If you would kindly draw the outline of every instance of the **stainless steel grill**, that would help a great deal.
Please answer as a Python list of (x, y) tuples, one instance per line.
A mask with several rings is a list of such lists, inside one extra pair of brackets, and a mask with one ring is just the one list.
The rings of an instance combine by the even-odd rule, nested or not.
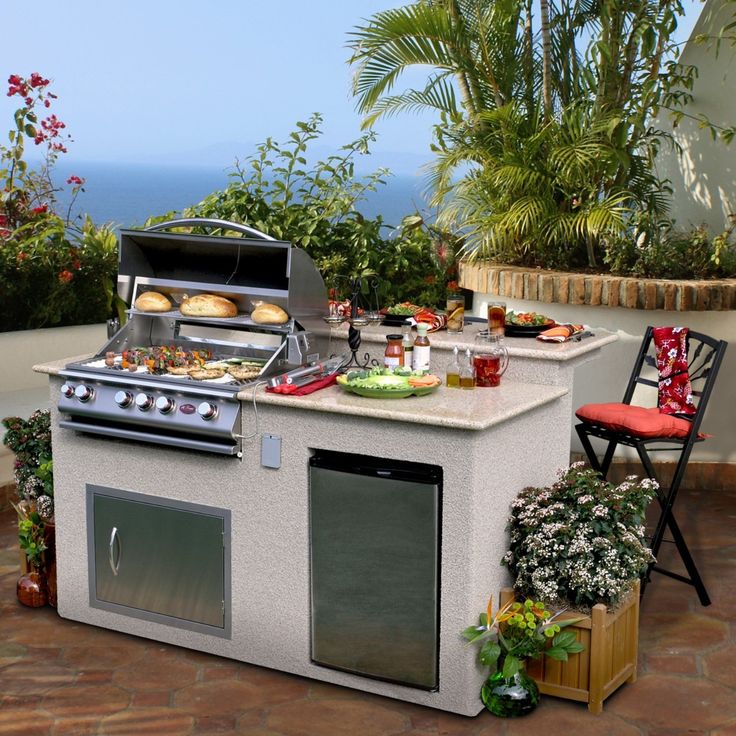
[[(328, 307), (325, 285), (311, 258), (303, 251), (243, 225), (219, 220), (194, 218), (170, 221), (145, 230), (121, 230), (120, 237), (118, 295), (131, 306), (142, 292), (155, 291), (167, 296), (174, 307), (168, 312), (143, 312), (130, 307), (127, 322), (90, 360), (68, 364), (61, 374), (65, 379), (58, 406), (64, 416), (59, 425), (81, 432), (239, 456), (240, 403), (236, 397), (243, 386), (319, 360), (320, 348), (311, 328), (319, 324)], [(221, 378), (202, 380), (168, 374), (162, 366), (136, 366), (135, 373), (123, 368), (126, 351), (144, 351), (159, 346), (184, 354), (207, 355), (210, 361), (235, 363), (242, 360), (258, 367), (259, 375), (244, 382), (226, 374)], [(199, 294), (216, 294), (236, 303), (239, 315), (230, 318), (184, 316), (178, 309), (183, 300)], [(289, 314), (289, 321), (282, 325), (256, 324), (249, 315), (259, 303), (277, 304)]]

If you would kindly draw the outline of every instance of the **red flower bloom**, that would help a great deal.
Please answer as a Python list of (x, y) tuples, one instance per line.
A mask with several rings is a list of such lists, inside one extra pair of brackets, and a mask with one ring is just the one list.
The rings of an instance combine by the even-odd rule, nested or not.
[(31, 87), (35, 88), (48, 86), (50, 80), (43, 78), (38, 72), (33, 72), (31, 75), (29, 80)]
[(2, 214), (0, 214), (0, 225), (7, 225), (8, 223), (8, 219), (6, 215)]
[(78, 186), (82, 186), (85, 182), (85, 180), (78, 176), (74, 175), (71, 175), (66, 181), (67, 184), (73, 184)]
[(8, 238), (11, 234), (9, 230), (2, 228), (0, 228), (0, 238)]
[(75, 270), (79, 270), (81, 267), (81, 263), (79, 259), (73, 259), (71, 263), (71, 268)]
[(428, 284), (430, 284), (435, 283), (436, 279), (437, 278), (433, 275), (428, 275), (424, 277), (424, 282)]
[(69, 271), (65, 269), (61, 271), (58, 275), (58, 277), (61, 282), (68, 283), (73, 279), (73, 274)]
[(448, 255), (448, 244), (444, 241), (440, 240), (436, 242), (436, 253), (439, 260), (442, 265), (446, 262)]
[(26, 253), (21, 251), (17, 254), (16, 259), (19, 263), (27, 259), (27, 257), (28, 257)]
[(8, 83), (11, 85), (15, 85), (16, 86), (21, 84), (22, 80), (20, 76), (16, 75), (10, 75), (8, 79)]
[(459, 285), (457, 281), (453, 280), (452, 280), (447, 283), (447, 289), (450, 291), (455, 292), (459, 290)]
[(42, 214), (47, 212), (48, 210), (48, 204), (44, 204), (39, 206), (32, 208), (32, 212), (36, 214)]

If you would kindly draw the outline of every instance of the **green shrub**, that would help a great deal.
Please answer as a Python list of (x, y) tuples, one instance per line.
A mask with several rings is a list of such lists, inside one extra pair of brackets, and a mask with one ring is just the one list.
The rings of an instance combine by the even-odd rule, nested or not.
[(736, 276), (736, 243), (732, 240), (734, 226), (713, 237), (704, 224), (689, 230), (669, 230), (647, 243), (643, 237), (616, 238), (606, 245), (604, 260), (614, 274), (648, 278), (687, 279), (730, 278)]
[[(81, 227), (74, 226), (55, 213), (55, 190), (50, 172), (59, 154), (65, 152), (69, 136), (64, 132), (65, 124), (48, 111), (57, 97), (47, 90), (50, 82), (36, 72), (26, 78), (11, 74), (7, 95), (23, 100), (14, 114), (14, 125), (8, 133), (9, 146), (0, 145), (0, 331), (31, 329), (52, 326), (102, 322), (110, 316), (117, 265), (117, 244), (115, 235), (109, 226), (97, 228), (88, 217)], [(41, 146), (44, 153), (43, 163), (36, 169), (29, 168), (24, 158), (26, 142)], [(71, 185), (74, 199), (82, 189), (84, 180), (77, 176), (70, 176), (66, 183)], [(39, 121), (39, 114), (48, 116)]]
[[(381, 217), (366, 218), (357, 209), (368, 193), (384, 185), (388, 170), (382, 169), (361, 178), (355, 175), (355, 159), (368, 154), (373, 135), (369, 133), (340, 149), (338, 153), (311, 164), (307, 160), (307, 145), (321, 135), (322, 116), (316, 114), (306, 122), (299, 122), (286, 142), (278, 143), (269, 138), (257, 148), (257, 154), (237, 163), (230, 185), (225, 190), (215, 192), (184, 213), (188, 216), (218, 218), (246, 224), (279, 239), (287, 240), (305, 249), (314, 260), (328, 287), (345, 282), (337, 277), (373, 277), (377, 278), (381, 305), (386, 306), (402, 301), (411, 301), (424, 306), (443, 306), (448, 289), (456, 287), (457, 272), (456, 255), (461, 243), (460, 239), (430, 224), (418, 213), (405, 217), (397, 228), (387, 226)], [(167, 215), (150, 219), (149, 223), (165, 219)]]

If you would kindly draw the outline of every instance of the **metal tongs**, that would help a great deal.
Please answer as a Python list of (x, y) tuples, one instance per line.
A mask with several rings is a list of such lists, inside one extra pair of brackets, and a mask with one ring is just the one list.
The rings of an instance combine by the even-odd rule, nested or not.
[(296, 387), (300, 387), (334, 374), (349, 362), (351, 357), (350, 354), (344, 354), (322, 361), (316, 361), (273, 377), (269, 381), (269, 386), (273, 388), (283, 385), (292, 385)]

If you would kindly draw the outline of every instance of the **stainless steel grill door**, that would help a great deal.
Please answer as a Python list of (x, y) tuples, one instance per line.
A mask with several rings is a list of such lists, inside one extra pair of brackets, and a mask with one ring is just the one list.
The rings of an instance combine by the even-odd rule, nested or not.
[(168, 616), (174, 625), (196, 628), (186, 622), (224, 629), (226, 612), (226, 571), (230, 567), (225, 552), (226, 531), (223, 510), (213, 509), (211, 513), (186, 509), (187, 504), (138, 496), (146, 501), (133, 500), (138, 494), (91, 487), (88, 491), (88, 511), (93, 516), (93, 557), (90, 561), (91, 591), (92, 605), (112, 609), (130, 615), (157, 620)]
[(315, 466), (313, 461), (310, 474), (310, 514), (312, 621), (312, 659), (316, 663), (372, 677), (433, 690), (438, 687), (438, 526), (439, 488), (437, 483), (409, 479), (406, 473), (399, 476), (384, 468), (364, 474)]

